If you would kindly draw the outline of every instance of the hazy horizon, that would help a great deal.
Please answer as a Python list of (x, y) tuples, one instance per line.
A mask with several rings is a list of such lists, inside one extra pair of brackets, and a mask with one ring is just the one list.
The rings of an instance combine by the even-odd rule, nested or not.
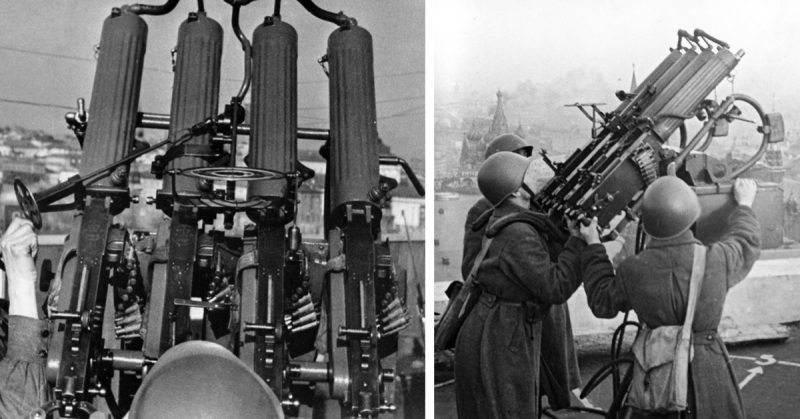
[[(800, 106), (793, 97), (800, 84), (795, 74), (800, 63), (800, 54), (793, 53), (793, 47), (800, 39), (800, 31), (793, 30), (800, 12), (800, 4), (776, 0), (721, 6), (719, 2), (678, 0), (667, 6), (632, 0), (595, 1), (587, 0), (570, 0), (559, 2), (504, 0), (493, 2), (441, 0), (434, 3), (429, 18), (434, 21), (431, 37), (435, 46), (435, 107), (445, 106), (457, 90), (473, 92), (476, 99), (492, 103), (496, 91), (512, 92), (523, 83), (549, 87), (559, 93), (570, 91), (574, 97), (564, 97), (564, 103), (580, 102), (604, 102), (616, 107), (613, 90), (629, 88), (633, 66), (639, 82), (676, 46), (678, 29), (692, 30), (699, 28), (729, 43), (732, 51), (745, 50), (745, 55), (735, 70), (734, 84), (723, 82), (717, 89), (721, 98), (732, 90), (753, 96), (769, 111), (773, 110), (784, 113), (787, 131), (794, 129), (793, 116), (800, 115)], [(586, 79), (573, 79), (575, 85), (586, 86), (584, 90), (570, 85), (569, 74), (583, 75)], [(509, 123), (516, 125), (518, 121), (509, 119)]]

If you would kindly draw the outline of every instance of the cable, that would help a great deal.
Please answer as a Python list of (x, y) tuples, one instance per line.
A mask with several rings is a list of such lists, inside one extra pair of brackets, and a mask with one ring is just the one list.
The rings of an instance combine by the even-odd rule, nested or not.
[[(0, 45), (0, 50), (4, 50), (21, 53), (40, 56), (70, 60), (85, 62), (94, 62), (94, 58), (89, 58), (44, 52), (20, 48)], [(375, 79), (386, 78), (400, 77), (414, 75), (425, 75), (425, 70), (413, 71), (379, 75), (375, 75)], [(329, 82), (326, 78), (319, 80), (308, 80), (298, 81), (298, 85), (325, 84)], [(144, 67), (144, 70), (167, 74), (172, 74), (172, 71), (153, 67)], [(228, 82), (241, 83), (242, 79), (226, 78), (222, 78), (222, 80)]]
[[(94, 62), (96, 59), (82, 57), (36, 51), (12, 47), (4, 46), (0, 46), (0, 50), (4, 50), (21, 53), (39, 56), (85, 62)], [(143, 67), (144, 70), (162, 73), (172, 74), (172, 71), (165, 70), (153, 67)]]
[[(421, 100), (426, 97), (423, 95), (416, 95), (418, 96), (413, 96), (397, 98), (380, 100), (375, 102), (377, 104), (397, 102), (412, 100)], [(330, 108), (327, 106), (317, 106), (313, 107), (299, 107), (297, 111), (304, 111), (323, 110), (327, 110)]]
[[(426, 108), (423, 106), (417, 106), (392, 114), (378, 117), (377, 120), (383, 120), (401, 117), (414, 115), (422, 111)], [(298, 115), (298, 118), (301, 118), (315, 121), (319, 121), (319, 123), (325, 123), (329, 121), (325, 118), (321, 118), (315, 117), (310, 116)], [(316, 122), (309, 122), (312, 124), (316, 125)]]
[(425, 106), (420, 106), (411, 108), (392, 114), (384, 116), (378, 117), (377, 120), (382, 120), (394, 118), (398, 117), (409, 116), (420, 112), (425, 110)]
[(74, 107), (65, 106), (61, 105), (51, 104), (35, 102), (19, 100), (3, 98), (0, 98), (0, 102), (3, 102), (15, 104), (20, 104), (32, 106), (45, 107), (61, 109), (69, 110), (73, 110), (76, 108)]
[[(3, 98), (0, 98), (0, 102), (4, 102), (14, 104), (19, 104), (31, 106), (45, 107), (69, 110), (74, 110), (75, 107), (53, 104), (19, 100)], [(376, 118), (380, 120), (388, 119), (410, 115), (425, 109), (424, 105), (411, 108), (392, 114)], [(411, 97), (407, 98), (390, 99), (383, 101), (378, 101), (375, 103), (384, 103), (405, 100), (417, 99), (419, 97)], [(297, 117), (312, 120), (317, 120), (323, 122), (328, 120), (325, 118), (310, 116), (300, 115)], [(326, 107), (322, 107), (318, 108), (299, 108), (298, 110), (318, 110), (329, 109)]]
[[(415, 75), (425, 75), (424, 69), (419, 71), (413, 71), (397, 73), (392, 73), (379, 75), (375, 75), (374, 78), (377, 79), (389, 78), (410, 76)], [(298, 81), (298, 85), (326, 84), (328, 83), (328, 79), (312, 80), (304, 80)], [(223, 78), (222, 81), (237, 82), (241, 82), (241, 80), (232, 79), (228, 78)]]
[(81, 57), (64, 55), (60, 54), (48, 53), (22, 49), (13, 47), (4, 46), (0, 46), (0, 50), (6, 50), (16, 52), (48, 57), (65, 59), (79, 61), (85, 61), (90, 62), (95, 60), (86, 58)]

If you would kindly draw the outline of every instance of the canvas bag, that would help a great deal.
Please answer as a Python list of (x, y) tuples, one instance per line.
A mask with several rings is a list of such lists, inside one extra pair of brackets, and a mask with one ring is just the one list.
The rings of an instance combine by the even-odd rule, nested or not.
[(662, 326), (651, 330), (644, 324), (633, 344), (632, 350), (634, 358), (632, 382), (627, 399), (627, 405), (643, 410), (662, 413), (687, 410), (688, 377), (689, 365), (693, 357), (692, 326), (698, 297), (705, 272), (706, 258), (706, 248), (701, 245), (695, 245), (693, 265), (690, 282), (689, 298), (685, 320), (683, 326)]
[(481, 295), (481, 289), (477, 284), (475, 279), (478, 270), (492, 242), (492, 238), (484, 237), (482, 243), (482, 247), (474, 262), (470, 272), (464, 284), (454, 297), (450, 300), (439, 322), (435, 328), (434, 345), (437, 350), (443, 350), (453, 348), (459, 331), (468, 314), (469, 314)]

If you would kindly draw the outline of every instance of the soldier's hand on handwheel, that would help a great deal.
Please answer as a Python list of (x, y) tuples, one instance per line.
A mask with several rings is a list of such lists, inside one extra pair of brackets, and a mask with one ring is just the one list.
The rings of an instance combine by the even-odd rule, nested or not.
[(37, 277), (34, 259), (37, 253), (38, 249), (37, 237), (33, 229), (32, 222), (24, 218), (18, 217), (13, 219), (11, 223), (3, 235), (0, 239), (0, 244), (6, 267), (6, 271), (9, 276), (10, 281), (18, 283), (24, 281), (35, 283)]
[(734, 198), (739, 205), (751, 207), (755, 199), (757, 191), (757, 183), (752, 179), (748, 179), (740, 178), (735, 180), (733, 190)]
[(37, 319), (38, 315), (35, 298), (37, 275), (34, 259), (38, 250), (37, 237), (34, 231), (32, 221), (19, 217), (14, 219), (0, 239), (0, 247), (4, 260), (8, 284), (8, 298), (10, 302), (9, 313)]

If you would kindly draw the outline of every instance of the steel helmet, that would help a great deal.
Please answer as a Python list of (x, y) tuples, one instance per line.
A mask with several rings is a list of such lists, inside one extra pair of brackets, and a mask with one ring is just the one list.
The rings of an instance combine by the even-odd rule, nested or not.
[(521, 187), (524, 181), (526, 172), (529, 166), (531, 159), (509, 151), (501, 151), (489, 157), (483, 164), (479, 170), (477, 177), (478, 188), (484, 196), (495, 206), (502, 202)]
[(650, 236), (657, 238), (670, 238), (685, 232), (699, 218), (701, 210), (698, 198), (694, 191), (682, 180), (674, 176), (665, 176), (659, 178), (648, 187), (644, 193), (641, 210), (644, 229)]
[(501, 151), (508, 151), (518, 153), (522, 150), (527, 151), (527, 156), (532, 155), (533, 146), (529, 145), (521, 138), (514, 134), (508, 133), (506, 134), (502, 134), (494, 138), (489, 144), (485, 153), (485, 158), (487, 159), (494, 154)]
[(135, 396), (129, 415), (130, 419), (159, 418), (179, 419), (214, 418), (284, 418), (280, 401), (265, 383), (251, 369), (224, 347), (212, 342), (200, 341), (190, 341), (178, 345), (165, 352), (145, 378)]

